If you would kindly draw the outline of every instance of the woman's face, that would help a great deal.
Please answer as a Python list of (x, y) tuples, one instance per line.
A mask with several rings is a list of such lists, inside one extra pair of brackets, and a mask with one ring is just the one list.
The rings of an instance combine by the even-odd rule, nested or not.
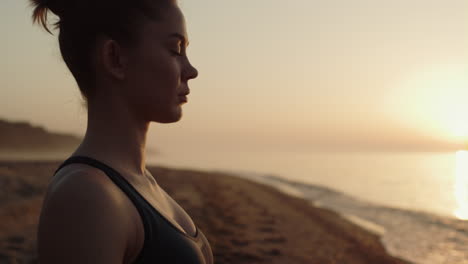
[(162, 21), (153, 21), (147, 20), (141, 30), (137, 44), (130, 50), (127, 65), (129, 66), (125, 80), (125, 95), (130, 108), (139, 119), (164, 123), (178, 122), (182, 116), (181, 106), (189, 92), (188, 80), (196, 78), (198, 74), (197, 70), (191, 65), (187, 57), (186, 50), (188, 42), (184, 16), (178, 7), (174, 6), (165, 10)]

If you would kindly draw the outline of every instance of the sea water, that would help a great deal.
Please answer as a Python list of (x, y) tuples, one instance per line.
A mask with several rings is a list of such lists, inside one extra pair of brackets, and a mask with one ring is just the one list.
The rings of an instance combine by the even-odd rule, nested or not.
[(349, 220), (381, 236), (382, 241), (389, 253), (405, 258), (416, 263), (447, 263), (454, 264), (468, 263), (468, 221), (463, 219), (468, 219), (468, 152), (438, 153), (353, 153), (256, 152), (178, 152), (174, 151), (150, 157), (147, 163), (164, 166), (226, 172), (274, 186), (284, 192), (307, 199), (314, 205), (324, 207), (336, 211)]
[[(327, 187), (363, 200), (382, 205), (419, 211), (423, 211), (455, 218), (457, 210), (466, 207), (467, 200), (460, 196), (462, 191), (455, 192), (459, 189), (467, 188), (468, 170), (457, 171), (462, 165), (463, 160), (457, 159), (457, 153), (307, 153), (284, 152), (280, 153), (254, 152), (211, 152), (205, 153), (185, 152), (150, 157), (149, 163), (177, 167), (195, 168), (206, 170), (217, 170), (247, 174), (251, 173), (275, 176), (289, 180)], [(460, 217), (468, 217), (468, 212), (461, 212)], [(468, 167), (468, 154), (465, 161)]]

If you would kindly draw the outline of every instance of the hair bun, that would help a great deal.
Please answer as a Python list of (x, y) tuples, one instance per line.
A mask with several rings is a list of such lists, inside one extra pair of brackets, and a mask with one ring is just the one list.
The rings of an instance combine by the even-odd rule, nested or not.
[[(47, 13), (48, 9), (62, 20), (64, 16), (65, 12), (65, 7), (66, 5), (64, 0), (29, 0), (34, 8), (32, 16), (33, 22), (39, 23), (50, 33), (51, 33), (47, 25)], [(56, 23), (55, 26), (56, 26), (60, 23)]]
[(40, 7), (49, 9), (51, 11), (56, 15), (60, 17), (62, 17), (64, 13), (65, 9), (65, 2), (67, 2), (68, 1), (60, 0), (31, 0), (36, 7)]
[(56, 15), (61, 18), (64, 16), (65, 10), (65, 5), (63, 0), (38, 0), (41, 1), (46, 2), (47, 8), (53, 12)]

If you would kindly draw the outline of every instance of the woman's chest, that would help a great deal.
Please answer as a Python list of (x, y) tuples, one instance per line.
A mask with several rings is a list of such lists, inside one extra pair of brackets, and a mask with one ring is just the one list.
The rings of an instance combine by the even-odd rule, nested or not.
[(141, 190), (140, 192), (147, 202), (157, 211), (169, 222), (176, 228), (185, 233), (191, 236), (195, 236), (196, 232), (196, 227), (194, 223), (191, 218), (184, 209), (161, 188), (150, 188), (148, 187)]
[[(143, 221), (138, 221), (136, 232), (136, 242), (131, 251), (128, 263), (132, 263), (137, 256), (146, 260), (155, 258), (159, 259), (164, 256), (174, 260), (182, 260), (180, 261), (171, 263), (212, 263), (212, 252), (206, 237), (199, 231), (190, 217), (181, 206), (166, 193), (162, 188), (154, 189), (147, 186), (135, 186), (140, 195), (145, 201), (140, 202), (151, 205), (150, 208), (146, 205), (140, 208), (140, 212), (135, 212), (135, 217), (139, 218)], [(164, 241), (164, 243), (156, 242), (158, 241)]]

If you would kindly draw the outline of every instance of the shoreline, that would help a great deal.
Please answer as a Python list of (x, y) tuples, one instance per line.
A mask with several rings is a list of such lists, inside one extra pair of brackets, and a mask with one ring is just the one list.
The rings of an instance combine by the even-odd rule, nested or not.
[[(186, 210), (209, 240), (215, 257), (215, 263), (383, 263), (410, 263), (401, 259), (389, 255), (380, 241), (380, 237), (360, 227), (331, 210), (312, 206), (309, 201), (280, 192), (272, 187), (223, 173), (149, 166), (148, 168), (162, 187)], [(0, 161), (0, 189), (0, 263), (34, 263), (35, 249), (35, 232), (43, 194), (48, 182), (59, 162), (45, 161)]]
[(283, 193), (308, 200), (312, 206), (331, 210), (337, 213), (343, 218), (379, 236), (384, 247), (390, 254), (415, 263), (429, 263), (433, 264), (444, 263), (451, 263), (464, 264), (468, 263), (468, 251), (462, 246), (468, 244), (468, 221), (428, 212), (387, 206), (374, 203), (359, 199), (345, 193), (322, 186), (295, 181), (276, 176), (244, 173), (236, 176), (246, 178), (272, 187)]

